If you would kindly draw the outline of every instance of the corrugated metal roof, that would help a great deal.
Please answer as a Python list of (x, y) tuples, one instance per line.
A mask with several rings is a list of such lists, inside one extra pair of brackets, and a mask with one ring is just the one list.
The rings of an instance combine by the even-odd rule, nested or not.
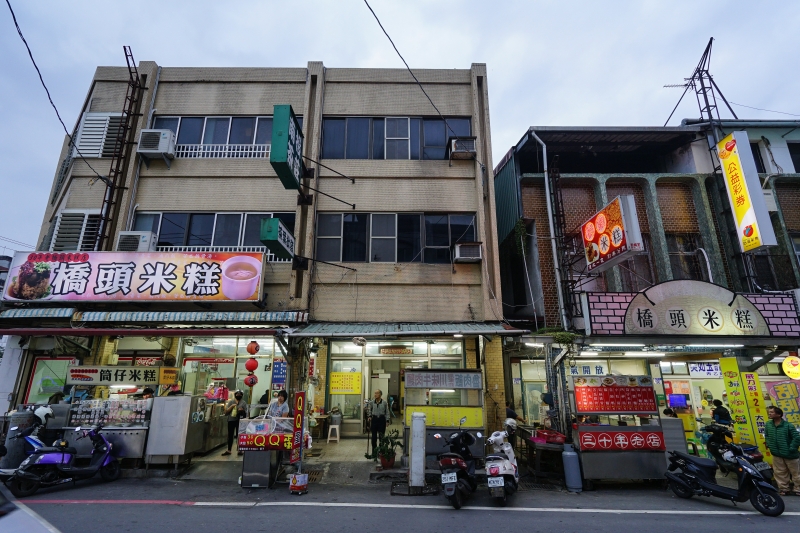
[(241, 323), (304, 323), (308, 321), (308, 314), (304, 312), (235, 312), (209, 311), (207, 312), (88, 312), (78, 313), (74, 320), (86, 322), (144, 322), (167, 323), (195, 323), (212, 322)]
[(507, 160), (505, 165), (497, 172), (494, 179), (497, 225), (498, 242), (502, 243), (513, 230), (518, 220), (521, 216), (519, 209), (518, 180), (515, 168), (515, 161), (513, 155)]
[(514, 336), (529, 333), (529, 330), (522, 330), (506, 326), (500, 323), (355, 323), (314, 323), (296, 330), (288, 335), (295, 337), (351, 337), (355, 336), (370, 337), (421, 336), (452, 335), (456, 334), (469, 335), (507, 335)]
[(73, 308), (28, 308), (26, 309), (11, 309), (0, 312), (0, 319), (12, 319), (35, 318), (70, 318), (77, 311)]

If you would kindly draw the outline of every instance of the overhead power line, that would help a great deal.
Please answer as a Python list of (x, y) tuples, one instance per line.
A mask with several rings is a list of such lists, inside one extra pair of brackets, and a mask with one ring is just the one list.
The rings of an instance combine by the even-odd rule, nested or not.
[(14, 244), (31, 248), (34, 248), (34, 246), (23, 242), (12, 239), (6, 237), (0, 236), (0, 240), (8, 242)]
[(31, 61), (37, 73), (41, 83), (46, 93), (51, 106), (54, 110), (61, 125), (70, 142), (70, 145), (74, 147), (80, 159), (84, 161), (92, 172), (102, 181), (107, 183), (109, 181), (107, 177), (103, 176), (97, 172), (81, 153), (77, 146), (73, 141), (72, 135), (68, 131), (62, 118), (52, 98), (49, 90), (45, 83), (41, 72), (33, 56), (31, 49), (26, 40), (18, 23), (14, 12), (9, 0), (5, 0), (11, 15), (18, 34), (25, 46)]
[[(443, 121), (447, 129), (456, 137), (455, 132), (445, 119), (442, 114), (411, 69), (386, 30), (375, 12), (370, 5), (367, 0), (363, 0), (368, 8), (398, 55), (404, 64), (414, 80), (433, 107), (439, 116)], [(485, 173), (486, 167), (476, 156), (476, 160), (480, 165)]]
[(800, 117), (800, 114), (796, 114), (785, 112), (773, 110), (764, 109), (745, 105), (743, 104), (736, 103), (731, 101), (730, 103), (737, 106), (762, 111), (775, 113), (787, 115)]

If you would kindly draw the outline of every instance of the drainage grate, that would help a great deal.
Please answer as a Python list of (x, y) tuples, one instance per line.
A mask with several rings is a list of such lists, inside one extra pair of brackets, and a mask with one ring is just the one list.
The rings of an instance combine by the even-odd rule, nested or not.
[(561, 491), (561, 486), (552, 484), (534, 483), (533, 482), (520, 480), (518, 490), (521, 492), (536, 490)]
[(319, 483), (324, 475), (324, 471), (322, 470), (312, 470), (305, 473), (309, 474), (308, 475), (308, 482), (311, 483)]

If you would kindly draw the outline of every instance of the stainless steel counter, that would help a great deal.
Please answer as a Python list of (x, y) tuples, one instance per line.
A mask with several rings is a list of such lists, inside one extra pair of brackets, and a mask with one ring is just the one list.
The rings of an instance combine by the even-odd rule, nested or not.
[[(119, 427), (109, 426), (102, 429), (100, 433), (113, 445), (112, 456), (119, 458), (134, 458), (139, 459), (144, 456), (144, 450), (148, 431), (148, 427)], [(78, 451), (77, 458), (86, 458), (91, 457), (92, 444), (89, 438), (77, 439), (82, 436), (82, 432), (76, 432), (74, 427), (65, 427), (65, 439), (70, 446), (74, 446)]]

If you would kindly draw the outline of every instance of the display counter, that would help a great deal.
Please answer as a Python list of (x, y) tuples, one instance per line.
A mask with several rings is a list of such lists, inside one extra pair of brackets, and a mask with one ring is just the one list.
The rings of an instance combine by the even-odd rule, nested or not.
[[(153, 399), (92, 399), (90, 400), (77, 401), (70, 405), (62, 404), (52, 406), (66, 409), (63, 415), (67, 425), (62, 427), (64, 434), (64, 440), (78, 451), (77, 458), (82, 459), (91, 457), (92, 445), (90, 438), (79, 439), (83, 434), (74, 430), (79, 427), (88, 428), (102, 423), (104, 427), (101, 432), (113, 446), (112, 455), (119, 459), (142, 459), (144, 456)], [(56, 412), (56, 419), (60, 419), (60, 415)]]
[[(148, 427), (124, 427), (106, 426), (100, 432), (113, 446), (112, 455), (119, 459), (129, 458), (134, 459), (139, 459), (143, 458), (148, 431)], [(64, 439), (70, 447), (76, 447), (78, 459), (91, 457), (93, 444), (89, 438), (78, 439), (82, 436), (82, 432), (76, 432), (74, 427), (64, 427)]]

